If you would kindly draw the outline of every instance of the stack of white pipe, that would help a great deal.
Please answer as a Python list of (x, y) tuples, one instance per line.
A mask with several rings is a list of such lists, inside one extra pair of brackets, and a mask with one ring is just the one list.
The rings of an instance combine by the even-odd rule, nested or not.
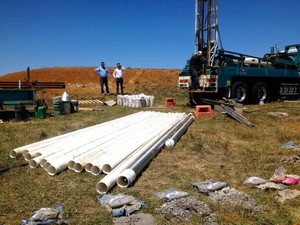
[(120, 164), (110, 173), (97, 183), (96, 188), (97, 192), (102, 194), (108, 192), (117, 182), (119, 187), (128, 187), (134, 180), (138, 173), (142, 171), (142, 170), (164, 145), (166, 140), (173, 136), (179, 131), (182, 126), (186, 126), (186, 124), (191, 124), (190, 122), (194, 120), (193, 114), (188, 114), (178, 120), (176, 124), (170, 124), (161, 131), (151, 140), (128, 157)]
[[(121, 176), (120, 181), (122, 187), (130, 185), (138, 172), (140, 172), (141, 168), (137, 169), (135, 164), (139, 159), (143, 159), (143, 166), (150, 161), (167, 140), (173, 137), (183, 125), (187, 128), (191, 123), (191, 114), (187, 115), (183, 113), (138, 112), (134, 114), (90, 127), (82, 129), (45, 140), (37, 142), (14, 149), (9, 153), (13, 159), (22, 153), (31, 168), (43, 167), (50, 175), (55, 175), (68, 168), (78, 172), (85, 170), (95, 175), (98, 175), (103, 172), (107, 174), (104, 179), (99, 182), (96, 188), (99, 193), (106, 193), (113, 185), (117, 183), (117, 179)], [(134, 164), (134, 176), (129, 178), (121, 172), (130, 170)], [(123, 184), (126, 179), (131, 181), (127, 184)], [(173, 139), (178, 140), (178, 135)], [(190, 122), (186, 126), (186, 121)]]
[(154, 101), (155, 97), (153, 96), (149, 96), (142, 93), (143, 94), (135, 95), (118, 95), (117, 98), (117, 104), (119, 105), (126, 106), (134, 108), (145, 107), (150, 107), (154, 105)]

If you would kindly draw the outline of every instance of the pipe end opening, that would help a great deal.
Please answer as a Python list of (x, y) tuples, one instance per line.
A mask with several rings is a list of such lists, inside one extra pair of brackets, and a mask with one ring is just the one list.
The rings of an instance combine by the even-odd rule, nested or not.
[(58, 173), (57, 169), (53, 166), (49, 165), (47, 168), (47, 171), (49, 175), (53, 176)]
[(9, 154), (11, 158), (16, 158), (20, 155), (14, 150), (11, 150)]
[(127, 180), (126, 176), (121, 176), (117, 179), (117, 183), (119, 187), (123, 187), (124, 188), (128, 187), (130, 183), (128, 179)]
[(39, 163), (34, 160), (30, 160), (29, 163), (29, 167), (34, 169), (35, 167), (36, 169), (39, 165)]
[(79, 173), (83, 171), (84, 168), (83, 167), (80, 163), (75, 163), (73, 167), (73, 169), (74, 171)]
[(72, 170), (74, 167), (75, 162), (72, 160), (70, 160), (67, 164), (68, 168)]
[(100, 175), (102, 171), (101, 171), (100, 167), (96, 166), (92, 166), (91, 171), (92, 174), (95, 175)]
[(91, 169), (93, 165), (91, 164), (93, 163), (87, 163), (85, 166), (85, 171), (90, 172), (91, 172)]
[(97, 182), (96, 189), (99, 194), (105, 194), (108, 190), (108, 188), (106, 184), (102, 182), (99, 182), (98, 184)]
[(108, 164), (104, 164), (102, 167), (102, 171), (106, 174), (110, 173), (112, 169), (110, 165)]

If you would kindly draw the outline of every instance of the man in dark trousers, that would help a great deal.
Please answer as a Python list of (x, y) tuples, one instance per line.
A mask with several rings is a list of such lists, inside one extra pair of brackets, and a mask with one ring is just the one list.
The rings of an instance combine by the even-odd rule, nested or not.
[(108, 77), (110, 75), (109, 70), (105, 67), (105, 63), (103, 62), (101, 62), (101, 66), (96, 69), (95, 72), (96, 73), (100, 76), (100, 82), (101, 92), (103, 96), (104, 94), (104, 84), (106, 88), (106, 92), (108, 96), (109, 94)]
[(189, 71), (191, 78), (191, 85), (190, 90), (197, 90), (199, 87), (198, 77), (199, 73), (202, 69), (203, 60), (202, 51), (199, 51), (191, 57), (189, 63)]

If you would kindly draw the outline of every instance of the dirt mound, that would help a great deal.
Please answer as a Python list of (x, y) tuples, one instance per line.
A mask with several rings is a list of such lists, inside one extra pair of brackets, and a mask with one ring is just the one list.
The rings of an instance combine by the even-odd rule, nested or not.
[[(52, 68), (46, 68), (31, 70), (30, 73), (30, 80), (32, 81), (36, 80), (40, 82), (65, 82), (68, 93), (78, 96), (89, 96), (93, 98), (95, 92), (99, 93), (99, 76), (94, 71), (96, 67), (56, 67)], [(142, 93), (140, 92), (148, 93), (159, 90), (172, 91), (176, 89), (178, 75), (181, 70), (175, 69), (152, 69), (126, 68), (124, 75), (124, 87), (126, 93)], [(20, 71), (22, 72), (11, 73), (0, 77), (0, 81), (25, 81), (27, 77), (27, 71)], [(115, 91), (115, 80), (112, 75), (114, 68), (108, 68), (110, 72), (109, 83), (110, 89), (113, 94)], [(62, 90), (52, 90), (48, 89), (43, 91), (43, 94), (48, 96), (59, 95)]]
[[(56, 67), (52, 68), (46, 68), (31, 70), (30, 73), (30, 80), (37, 80), (41, 82), (64, 82), (67, 84), (98, 84), (99, 80), (98, 75), (94, 73), (95, 67)], [(136, 84), (140, 82), (153, 82), (158, 85), (162, 84), (163, 85), (167, 82), (174, 81), (175, 77), (177, 81), (177, 77), (180, 70), (162, 69), (137, 69), (129, 68), (125, 70), (124, 77), (128, 84), (132, 85)], [(27, 71), (20, 71), (22, 72), (11, 73), (0, 77), (0, 81), (11, 81), (26, 80), (27, 76)], [(112, 75), (114, 68), (108, 68)], [(110, 79), (114, 78), (110, 75)]]

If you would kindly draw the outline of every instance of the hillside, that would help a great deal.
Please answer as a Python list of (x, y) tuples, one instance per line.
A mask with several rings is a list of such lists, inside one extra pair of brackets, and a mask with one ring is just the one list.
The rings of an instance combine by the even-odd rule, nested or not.
[[(88, 98), (86, 97), (96, 98), (99, 90), (99, 80), (98, 75), (94, 73), (95, 67), (55, 67), (53, 68), (46, 68), (31, 70), (30, 73), (30, 80), (37, 80), (41, 82), (65, 82), (67, 92), (80, 98)], [(124, 81), (125, 93), (137, 94), (141, 92), (149, 94), (150, 90), (155, 89), (154, 87), (158, 86), (162, 89), (171, 91), (176, 89), (177, 81), (177, 77), (180, 70), (162, 69), (141, 69), (129, 68), (125, 70)], [(20, 71), (22, 72), (11, 73), (0, 77), (0, 81), (18, 81), (20, 80), (25, 81), (27, 76), (27, 71)], [(59, 95), (63, 90), (51, 90), (49, 89), (42, 92), (46, 97), (50, 98), (55, 95)], [(115, 93), (115, 81), (112, 75), (109, 78), (109, 84), (111, 93)], [(114, 68), (109, 68), (110, 73), (112, 74)]]

